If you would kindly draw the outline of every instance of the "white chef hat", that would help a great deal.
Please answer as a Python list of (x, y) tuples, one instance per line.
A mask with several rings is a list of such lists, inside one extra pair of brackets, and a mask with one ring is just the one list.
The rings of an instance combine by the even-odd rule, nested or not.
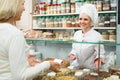
[(90, 17), (92, 21), (91, 25), (93, 26), (97, 25), (98, 21), (98, 13), (96, 9), (95, 5), (91, 4), (84, 4), (84, 5), (80, 7), (79, 14), (85, 13), (86, 14)]

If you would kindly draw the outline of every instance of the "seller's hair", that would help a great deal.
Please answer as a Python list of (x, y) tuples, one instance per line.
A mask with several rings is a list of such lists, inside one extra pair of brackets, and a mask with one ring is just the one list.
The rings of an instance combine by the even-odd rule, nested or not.
[(13, 19), (19, 14), (20, 4), (21, 0), (0, 0), (0, 22), (7, 22), (9, 19), (13, 18)]

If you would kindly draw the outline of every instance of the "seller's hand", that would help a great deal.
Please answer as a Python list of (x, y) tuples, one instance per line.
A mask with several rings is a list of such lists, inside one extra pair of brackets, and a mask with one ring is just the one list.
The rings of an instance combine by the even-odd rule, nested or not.
[(75, 60), (76, 58), (77, 57), (73, 54), (69, 54), (68, 56), (71, 60)]
[[(94, 63), (95, 68), (98, 70), (98, 67), (99, 69), (102, 65), (103, 63), (104, 65), (104, 60), (102, 59), (100, 59), (100, 63), (98, 60), (98, 58)], [(98, 65), (99, 64), (99, 67)]]
[(54, 71), (55, 72), (59, 72), (60, 70), (60, 64), (56, 62), (50, 61), (50, 70)]

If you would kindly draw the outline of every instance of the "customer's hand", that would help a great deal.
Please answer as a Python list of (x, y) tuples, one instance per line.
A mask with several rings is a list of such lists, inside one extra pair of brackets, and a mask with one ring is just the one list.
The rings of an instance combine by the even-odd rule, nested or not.
[(51, 64), (50, 69), (51, 70), (55, 72), (59, 72), (60, 70), (60, 64), (56, 62), (52, 61), (50, 61), (50, 66)]
[(33, 54), (29, 54), (28, 57), (28, 62), (30, 66), (34, 66), (39, 63), (42, 61), (36, 60), (33, 58), (37, 55)]
[[(94, 63), (95, 68), (98, 70), (102, 65), (103, 63), (104, 65), (104, 60), (102, 59), (101, 58), (99, 63), (98, 59), (99, 60), (98, 58)], [(99, 64), (99, 65), (98, 66), (98, 64)]]
[(71, 60), (75, 60), (76, 58), (77, 57), (73, 54), (69, 54), (68, 56), (70, 59)]

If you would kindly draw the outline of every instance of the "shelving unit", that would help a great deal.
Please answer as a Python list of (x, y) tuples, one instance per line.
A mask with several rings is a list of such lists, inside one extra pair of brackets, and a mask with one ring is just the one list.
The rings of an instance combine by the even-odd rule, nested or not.
[[(64, 16), (67, 15), (65, 16), (74, 15), (80, 15), (77, 13), (66, 13), (62, 14), (32, 14), (33, 17), (46, 16)], [(116, 13), (116, 11), (100, 11), (102, 12), (98, 12), (98, 14), (111, 13)]]
[[(55, 27), (57, 28), (34, 28), (34, 30), (45, 29), (43, 30), (49, 29), (53, 30), (60, 29), (58, 30), (67, 29), (82, 29), (79, 27), (80, 28), (76, 27), (78, 28), (73, 27), (67, 28), (59, 28)], [(94, 27), (94, 29), (102, 29), (106, 30), (117, 29), (114, 27)]]
[[(73, 16), (74, 15), (79, 16), (79, 14), (75, 13), (65, 13), (63, 14), (32, 14), (32, 17), (36, 19), (36, 18), (41, 17), (46, 17), (49, 16), (47, 17), (52, 16)], [(54, 29), (52, 30), (57, 29), (82, 29), (79, 27), (69, 27), (63, 28), (64, 27), (57, 28), (59, 27), (49, 28), (50, 27), (45, 28), (37, 27), (32, 28), (35, 29)], [(96, 27), (98, 26), (94, 27), (94, 29), (106, 29), (104, 30), (111, 29), (116, 29), (116, 27)], [(116, 15), (116, 11), (100, 11), (102, 12), (98, 12), (98, 14), (103, 14), (110, 13), (108, 14), (115, 13)]]
[(72, 43), (85, 44), (101, 44), (113, 46), (120, 45), (120, 43), (116, 43), (116, 41), (114, 40), (105, 40), (98, 42), (78, 42), (70, 40), (65, 40), (51, 39), (46, 39), (32, 38), (26, 38), (27, 41), (33, 41), (46, 42), (59, 43)]

